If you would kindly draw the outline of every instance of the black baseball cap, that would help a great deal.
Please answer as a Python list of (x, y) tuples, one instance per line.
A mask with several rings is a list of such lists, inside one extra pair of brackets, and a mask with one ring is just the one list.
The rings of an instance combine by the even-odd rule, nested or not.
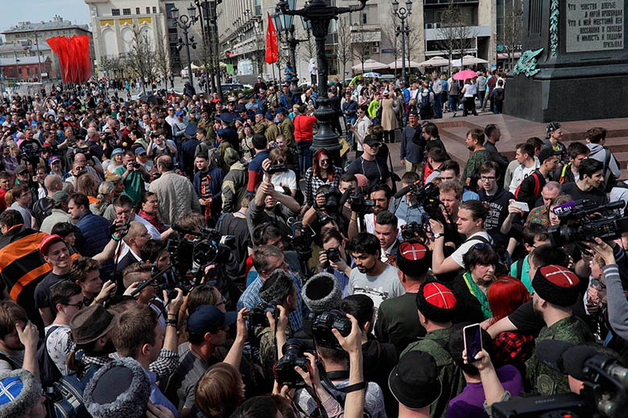
[(551, 147), (546, 147), (542, 148), (538, 156), (539, 160), (541, 164), (546, 160), (553, 156), (559, 156), (562, 154), (561, 151), (557, 151), (555, 150), (550, 146)]
[(224, 313), (214, 306), (210, 305), (201, 305), (190, 314), (187, 323), (187, 329), (190, 333), (203, 335), (211, 330), (231, 325), (237, 320), (237, 312), (228, 312)]

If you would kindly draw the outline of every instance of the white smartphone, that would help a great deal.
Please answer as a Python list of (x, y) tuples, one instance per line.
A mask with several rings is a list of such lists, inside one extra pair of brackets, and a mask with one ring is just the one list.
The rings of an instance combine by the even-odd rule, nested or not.
[(517, 207), (521, 209), (524, 212), (530, 212), (529, 205), (525, 202), (514, 201), (512, 204)]

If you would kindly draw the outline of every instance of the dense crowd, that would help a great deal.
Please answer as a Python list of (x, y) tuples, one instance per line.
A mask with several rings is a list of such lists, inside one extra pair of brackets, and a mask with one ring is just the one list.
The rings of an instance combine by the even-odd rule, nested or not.
[[(497, 150), (501, 132), (496, 124), (468, 131), (465, 143), (470, 154), (463, 166), (450, 157), (434, 122), (446, 111), (456, 112), (462, 96), (465, 116), (478, 107), (501, 111), (504, 80), (493, 72), (462, 82), (435, 73), (412, 85), (361, 80), (346, 86), (336, 82), (328, 89), (331, 108), (337, 113), (330, 126), (340, 137), (342, 150), (312, 149), (318, 97), (314, 86), (298, 94), (289, 86), (257, 81), (251, 94), (229, 91), (222, 102), (216, 95), (195, 94), (189, 85), (183, 95), (162, 90), (136, 100), (119, 97), (114, 85), (97, 81), (69, 90), (54, 86), (31, 97), (15, 94), (0, 104), (0, 287), (0, 417), (398, 417), (487, 417), (496, 405), (527, 394), (579, 393), (589, 383), (546, 359), (543, 343), (557, 343), (548, 350), (567, 352), (572, 345), (589, 347), (621, 365), (626, 357), (628, 302), (626, 297), (628, 232), (618, 220), (624, 205), (607, 203), (628, 200), (617, 159), (605, 146), (606, 130), (592, 127), (582, 141), (565, 141), (560, 123), (549, 123), (545, 139), (533, 137), (518, 145), (512, 162)], [(405, 167), (401, 178), (393, 170), (394, 157)], [(400, 155), (392, 156), (396, 136), (401, 138)]]

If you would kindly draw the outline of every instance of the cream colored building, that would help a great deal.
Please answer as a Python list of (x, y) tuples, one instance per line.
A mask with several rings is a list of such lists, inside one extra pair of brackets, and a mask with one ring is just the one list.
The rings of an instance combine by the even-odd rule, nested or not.
[(160, 0), (84, 0), (89, 7), (97, 66), (103, 66), (103, 58), (110, 59), (124, 56), (132, 51), (136, 31), (143, 37), (145, 36), (154, 50), (158, 43), (168, 42), (167, 30), (165, 14)]

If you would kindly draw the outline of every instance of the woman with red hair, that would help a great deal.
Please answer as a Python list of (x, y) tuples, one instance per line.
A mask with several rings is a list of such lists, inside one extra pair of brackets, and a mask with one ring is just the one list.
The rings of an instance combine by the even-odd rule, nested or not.
[(305, 198), (307, 206), (313, 206), (315, 202), (316, 191), (323, 185), (329, 185), (333, 187), (338, 187), (340, 182), (340, 178), (342, 175), (342, 169), (339, 167), (335, 167), (328, 151), (324, 149), (318, 149), (314, 155), (312, 167), (308, 168), (305, 177)]
[[(519, 280), (510, 276), (503, 276), (493, 282), (488, 290), (488, 301), (493, 315), (490, 321), (491, 325), (515, 311), (518, 307), (530, 300), (530, 294), (524, 284)], [(524, 363), (531, 355), (534, 348), (533, 336), (515, 332), (506, 331), (498, 334), (494, 340), (494, 357), (501, 364), (511, 364), (518, 368), (523, 374), (524, 370)]]

